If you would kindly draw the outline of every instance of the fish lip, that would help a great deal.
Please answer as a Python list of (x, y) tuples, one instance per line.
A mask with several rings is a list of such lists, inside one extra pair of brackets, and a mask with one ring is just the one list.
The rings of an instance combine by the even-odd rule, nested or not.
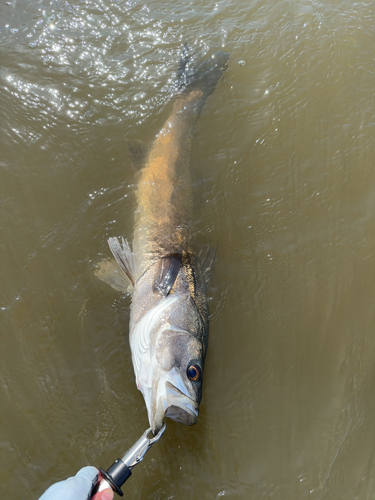
[(155, 411), (150, 421), (154, 434), (159, 431), (163, 424), (166, 417), (186, 425), (194, 425), (197, 421), (199, 405), (190, 396), (183, 383), (184, 391), (181, 390), (181, 383), (178, 387), (169, 380), (170, 376), (166, 379), (159, 380), (156, 402), (155, 407)]
[(171, 417), (171, 412), (167, 412), (171, 407), (178, 408), (187, 415), (184, 420), (186, 420), (186, 424), (191, 425), (196, 422), (198, 415), (198, 406), (196, 402), (189, 396), (185, 394), (175, 386), (168, 381), (165, 384), (167, 388), (167, 394), (171, 403), (166, 409), (165, 415)]

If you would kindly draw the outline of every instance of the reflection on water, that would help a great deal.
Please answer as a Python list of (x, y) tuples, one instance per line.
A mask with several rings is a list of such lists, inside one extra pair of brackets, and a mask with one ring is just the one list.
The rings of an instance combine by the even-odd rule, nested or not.
[(127, 140), (152, 141), (169, 112), (175, 72), (183, 43), (187, 42), (196, 58), (224, 47), (231, 55), (229, 68), (198, 121), (192, 164), (196, 210), (196, 240), (218, 244), (219, 258), (210, 292), (211, 336), (199, 425), (189, 428), (168, 421), (168, 430), (125, 486), (129, 498), (187, 498), (372, 499), (374, 488), (375, 294), (375, 236), (374, 105), (373, 9), (364, 3), (299, 1), (205, 2), (76, 1), (30, 2), (11, 0), (0, 5), (0, 126), (1, 130), (0, 187), (0, 317), (2, 346), (0, 360), (0, 490), (4, 498), (37, 498), (52, 482), (73, 474), (84, 464), (109, 466), (147, 427), (147, 417), (142, 396), (135, 387), (127, 335), (130, 300), (94, 278), (95, 266), (108, 255), (107, 236), (132, 235), (135, 177), (127, 154)]

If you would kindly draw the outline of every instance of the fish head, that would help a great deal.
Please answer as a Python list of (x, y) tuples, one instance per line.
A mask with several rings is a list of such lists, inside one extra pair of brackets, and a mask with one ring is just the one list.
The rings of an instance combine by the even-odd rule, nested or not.
[(149, 311), (138, 327), (144, 327), (143, 339), (138, 330), (137, 343), (143, 348), (132, 349), (133, 361), (136, 373), (137, 385), (143, 394), (148, 412), (149, 421), (154, 433), (159, 431), (166, 417), (187, 425), (194, 425), (197, 420), (202, 393), (202, 388), (205, 348), (204, 326), (196, 306), (190, 300), (182, 299), (174, 294), (161, 300), (156, 307)]
[(158, 376), (155, 380), (153, 399), (149, 412), (152, 427), (156, 429), (162, 426), (165, 417), (187, 425), (192, 425), (196, 423), (199, 410), (199, 406), (202, 396), (203, 358), (203, 347), (201, 341), (195, 336), (187, 331), (172, 325), (161, 333), (156, 350), (156, 355), (158, 362)]

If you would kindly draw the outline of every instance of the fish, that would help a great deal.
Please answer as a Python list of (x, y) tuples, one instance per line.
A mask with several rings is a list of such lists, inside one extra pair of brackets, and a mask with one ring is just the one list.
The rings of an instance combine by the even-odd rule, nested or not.
[(191, 62), (185, 47), (177, 73), (177, 92), (174, 97), (171, 113), (150, 148), (138, 143), (128, 144), (133, 164), (140, 170), (136, 193), (137, 208), (134, 219), (134, 233), (132, 245), (125, 238), (109, 237), (108, 242), (111, 251), (130, 287), (131, 301), (129, 340), (137, 388), (142, 392), (146, 406), (150, 425), (154, 434), (160, 430), (166, 418), (188, 425), (196, 424), (202, 395), (203, 373), (208, 344), (209, 326), (209, 312), (207, 300), (207, 289), (216, 257), (215, 250), (205, 244), (196, 252), (192, 230), (192, 188), (190, 176), (190, 158), (196, 123), (207, 99), (214, 90), (228, 64), (229, 54), (223, 51), (217, 52), (211, 57), (197, 63)]

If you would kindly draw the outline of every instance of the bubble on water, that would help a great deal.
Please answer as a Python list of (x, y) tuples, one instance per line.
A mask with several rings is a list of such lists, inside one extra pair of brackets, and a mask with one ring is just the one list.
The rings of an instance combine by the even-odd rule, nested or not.
[(245, 63), (246, 64), (244, 60), (240, 60), (239, 62), (238, 60), (238, 64), (243, 67), (244, 65), (245, 67)]

